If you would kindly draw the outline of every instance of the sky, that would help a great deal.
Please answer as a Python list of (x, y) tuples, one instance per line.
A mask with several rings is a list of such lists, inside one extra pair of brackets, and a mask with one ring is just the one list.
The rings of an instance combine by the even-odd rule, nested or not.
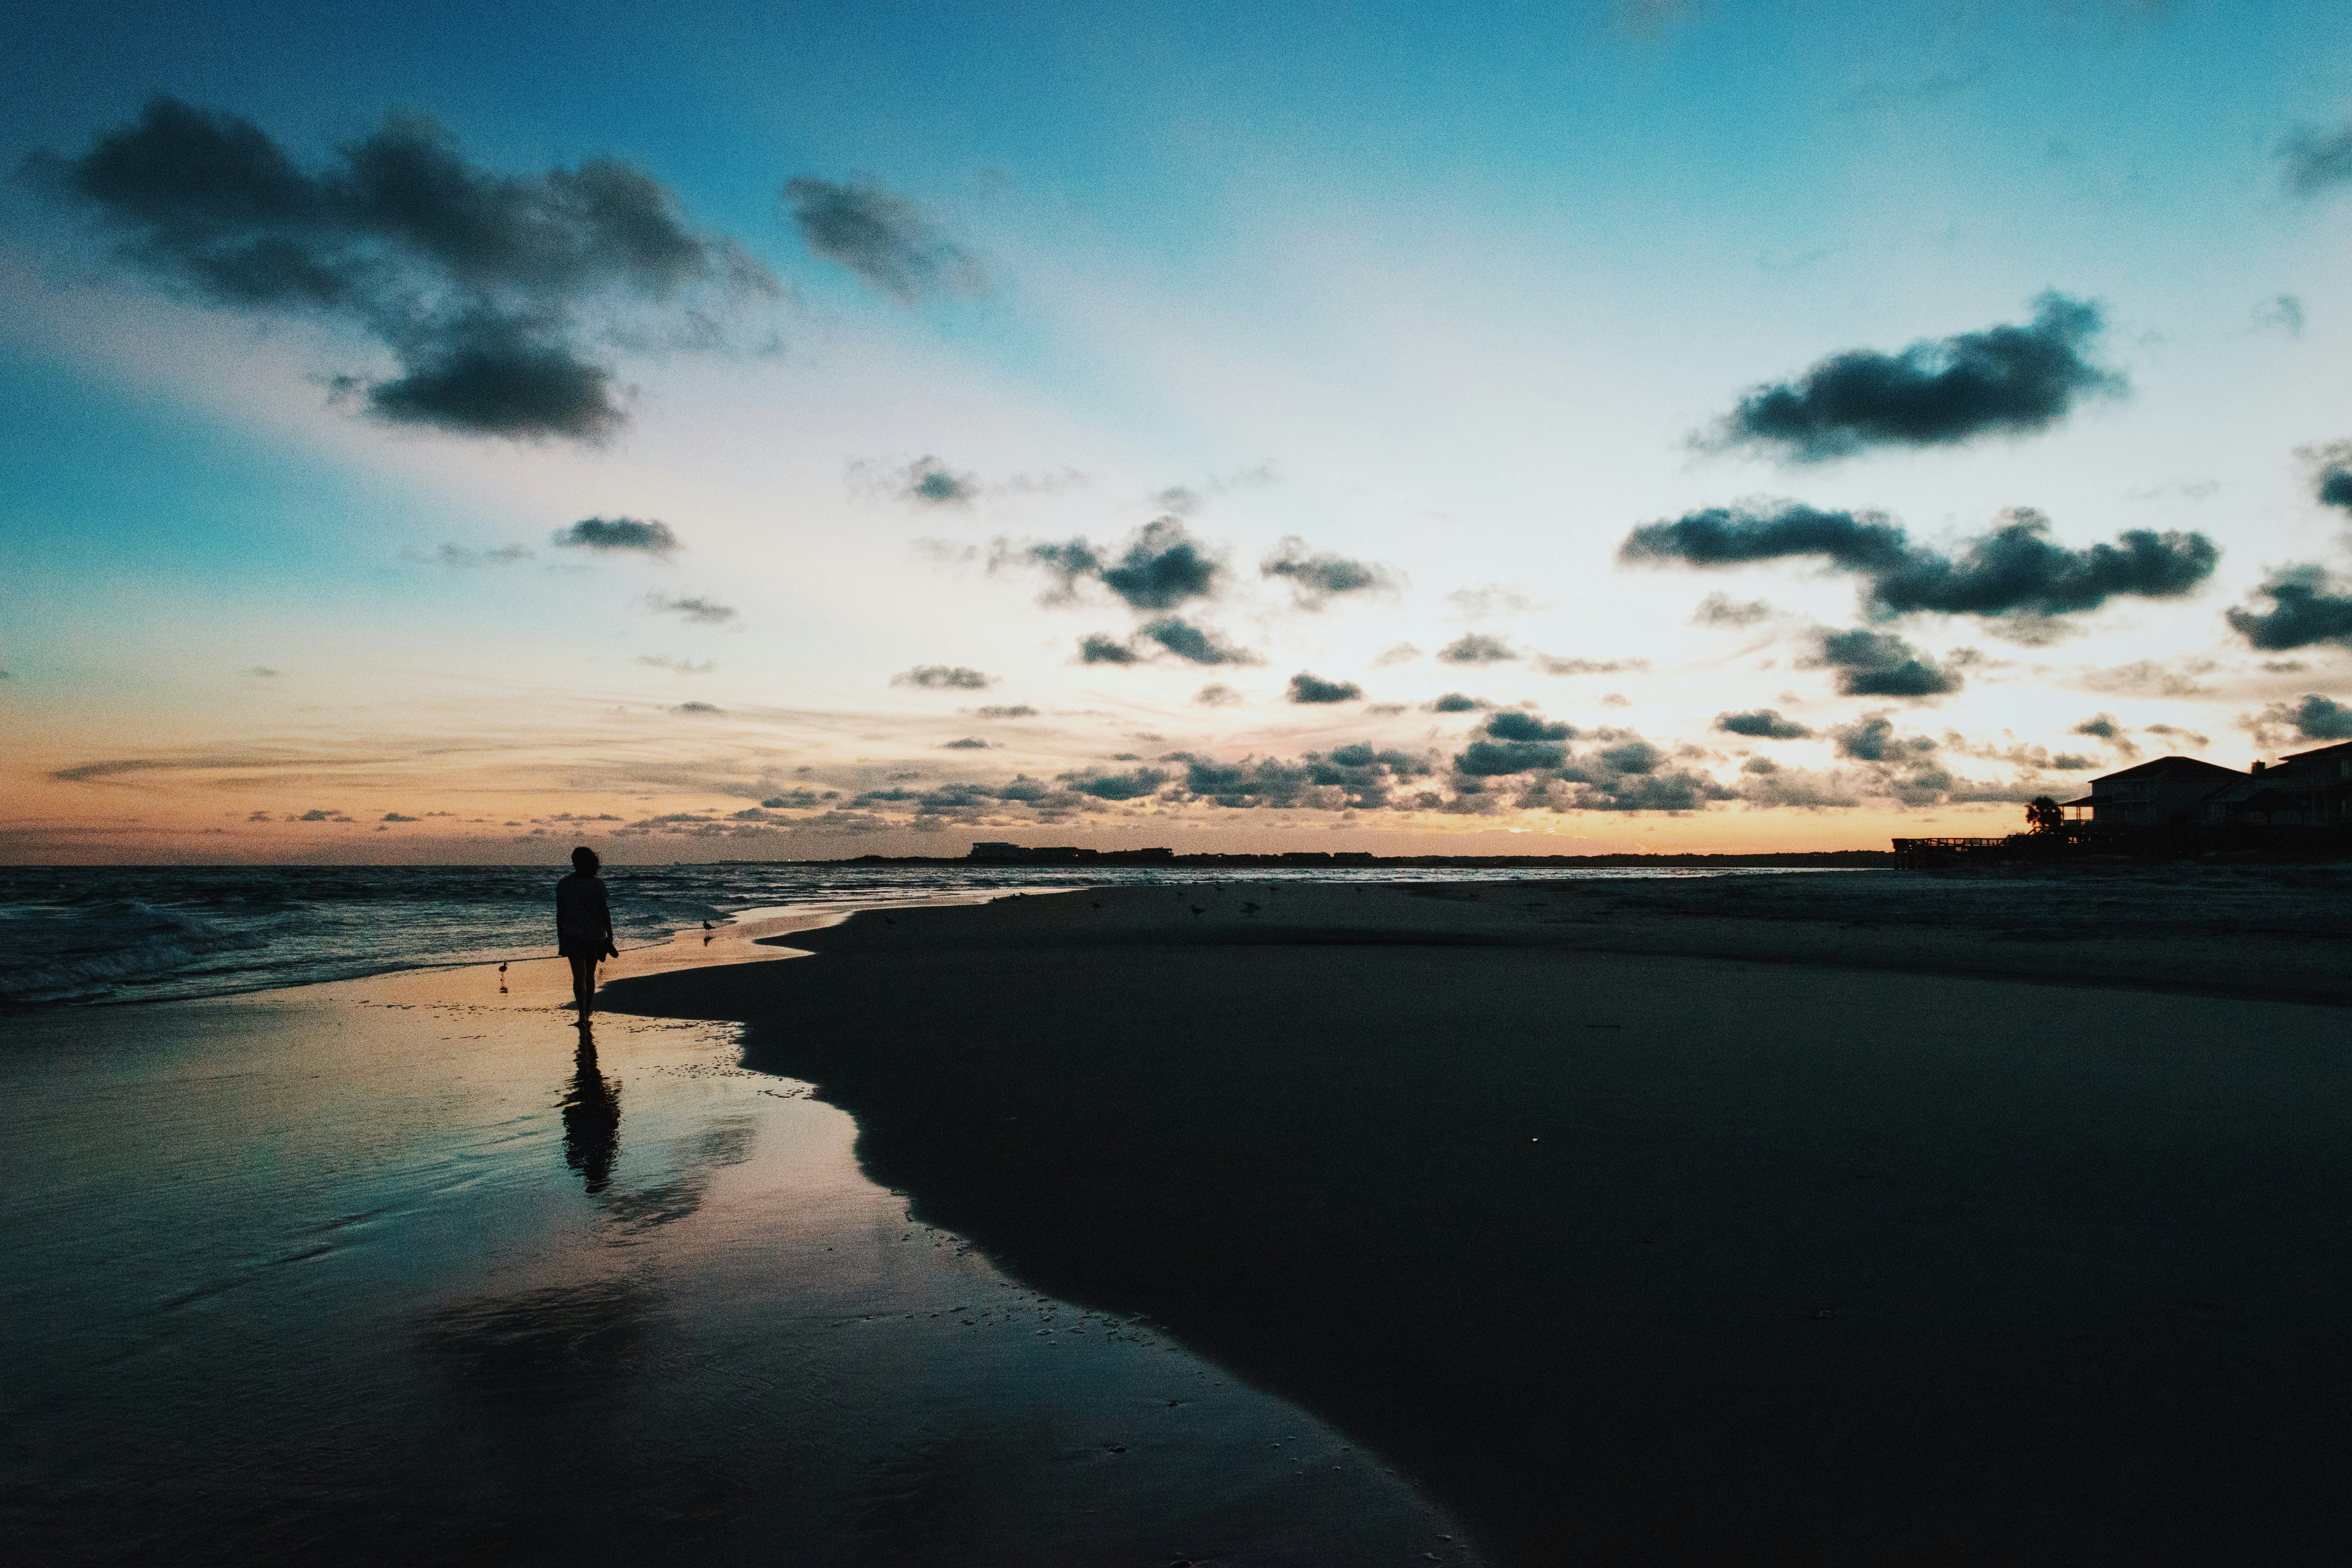
[(538, 860), (586, 841), (617, 862), (963, 853), (975, 839), (1189, 850), (1505, 854), (1822, 850), (2015, 829), (2026, 801), (2172, 752), (2239, 768), (2352, 734), (2352, 8), (2252, 0), (1312, 5), (23, 5), (0, 20), (13, 90), (0, 119), (0, 855), (11, 862)]

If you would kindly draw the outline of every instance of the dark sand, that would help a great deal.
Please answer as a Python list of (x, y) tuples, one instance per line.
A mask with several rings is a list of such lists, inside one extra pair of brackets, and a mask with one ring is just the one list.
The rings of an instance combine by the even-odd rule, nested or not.
[[(1455, 1526), (1349, 1438), (1188, 1352), (1156, 1324), (1042, 1295), (859, 1173), (850, 1119), (793, 1080), (745, 1067), (734, 1027), (604, 1016), (593, 1060), (576, 1055), (561, 962), (513, 966), (414, 973), (220, 1002), (16, 1014), (0, 1047), (0, 1226), (8, 1372), (0, 1381), (0, 1560), (7, 1563), (1043, 1564), (1475, 1561)], [(624, 973), (695, 962), (777, 958), (727, 933), (627, 956)]]
[(2000, 888), (1925, 879), (1600, 888), (1120, 889), (871, 917), (791, 940), (815, 959), (623, 982), (606, 1005), (670, 1017), (747, 1020), (745, 1064), (804, 1080), (856, 1117), (866, 1169), (1038, 1287), (1102, 1310), (1147, 1312), (1214, 1362), (1325, 1416), (1424, 1485), (1495, 1558), (1516, 1563), (2339, 1563), (2352, 1525), (2352, 1089), (2345, 909), (2336, 886), (2162, 879)]

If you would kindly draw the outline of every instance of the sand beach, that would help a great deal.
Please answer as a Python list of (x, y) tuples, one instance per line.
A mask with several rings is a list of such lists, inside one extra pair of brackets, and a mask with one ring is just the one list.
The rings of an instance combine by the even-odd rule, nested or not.
[(710, 1560), (790, 1563), (2322, 1563), (2341, 1554), (2352, 1392), (2343, 1193), (2352, 1180), (2344, 900), (2330, 872), (2052, 879), (1864, 874), (1564, 883), (1215, 884), (1111, 888), (746, 921), (632, 952), (609, 969), (589, 1054), (577, 1050), (558, 961), (425, 970), (205, 1001), (17, 1013), (3, 1054), (8, 1318), (20, 1353), (5, 1397), (5, 1527), (21, 1562)]
[(2334, 880), (2132, 873), (2103, 883), (1808, 878), (1538, 889), (1507, 887), (1112, 889), (873, 917), (791, 939), (814, 960), (619, 983), (609, 1004), (652, 1016), (745, 1020), (745, 1063), (803, 1078), (857, 1118), (866, 1168), (1042, 1289), (1117, 1312), (1144, 1311), (1215, 1363), (1322, 1415), (1414, 1477), (1498, 1562), (2115, 1563), (2333, 1560), (2352, 1514), (2338, 1480), (2352, 1452), (2352, 1348), (2342, 1330), (2352, 1271), (2339, 1196), (2352, 1174), (2343, 904)]

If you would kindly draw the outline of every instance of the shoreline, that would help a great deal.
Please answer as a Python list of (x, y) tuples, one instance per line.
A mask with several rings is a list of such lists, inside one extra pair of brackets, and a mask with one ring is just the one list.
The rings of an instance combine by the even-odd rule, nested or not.
[[(401, 973), (139, 1008), (53, 1008), (21, 1018), (0, 1061), (0, 1133), (16, 1157), (0, 1204), (14, 1251), (5, 1294), (24, 1369), (0, 1394), (0, 1533), (26, 1560), (409, 1563), (501, 1558), (1025, 1564), (1244, 1557), (1280, 1565), (1399, 1556), (1476, 1563), (1455, 1525), (1349, 1438), (1184, 1350), (1156, 1322), (1052, 1297), (860, 1172), (853, 1121), (799, 1080), (746, 1066), (734, 1027), (605, 1011), (584, 1037), (570, 1020), (568, 966), (549, 959)], [(681, 934), (607, 967), (656, 980), (793, 966), (757, 936), (791, 938), (843, 918), (827, 910)]]
[[(2234, 892), (2200, 884), (2200, 910), (2169, 909), (2161, 876), (2103, 889), (2109, 934), (2064, 939), (2049, 925), (2081, 912), (2031, 886), (1912, 902), (1893, 879), (1874, 905), (1818, 878), (1809, 889), (1706, 887), (1349, 889), (1234, 881), (1007, 899), (987, 908), (858, 918), (800, 942), (811, 962), (620, 982), (606, 1006), (743, 1023), (746, 1064), (798, 1077), (856, 1118), (861, 1164), (1044, 1288), (1106, 1310), (1147, 1312), (1218, 1363), (1333, 1421), (1419, 1480), (1497, 1561), (2117, 1562), (2325, 1561), (2352, 1514), (2330, 1478), (2351, 1458), (2338, 1393), (2351, 1382), (2333, 1305), (2352, 1284), (2330, 1214), (2352, 1162), (2336, 1130), (2352, 1112), (2352, 1073), (2340, 1062), (2342, 917), (2306, 931), (2226, 929)], [(2332, 909), (2328, 880), (2290, 893)], [(2248, 882), (2247, 909), (2286, 896)]]

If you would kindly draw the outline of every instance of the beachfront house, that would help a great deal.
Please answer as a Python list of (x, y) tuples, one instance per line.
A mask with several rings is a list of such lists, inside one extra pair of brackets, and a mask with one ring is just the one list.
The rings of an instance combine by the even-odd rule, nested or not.
[(2174, 754), (2091, 780), (2091, 795), (2061, 805), (2080, 821), (2084, 811), (2093, 826), (2103, 828), (2161, 828), (2205, 821), (2203, 807), (2211, 796), (2246, 781), (2250, 775), (2188, 757)]
[(2199, 820), (2210, 826), (2342, 826), (2352, 822), (2352, 742), (2285, 756), (2274, 764), (2254, 763), (2251, 773), (2215, 791), (2201, 803)]

